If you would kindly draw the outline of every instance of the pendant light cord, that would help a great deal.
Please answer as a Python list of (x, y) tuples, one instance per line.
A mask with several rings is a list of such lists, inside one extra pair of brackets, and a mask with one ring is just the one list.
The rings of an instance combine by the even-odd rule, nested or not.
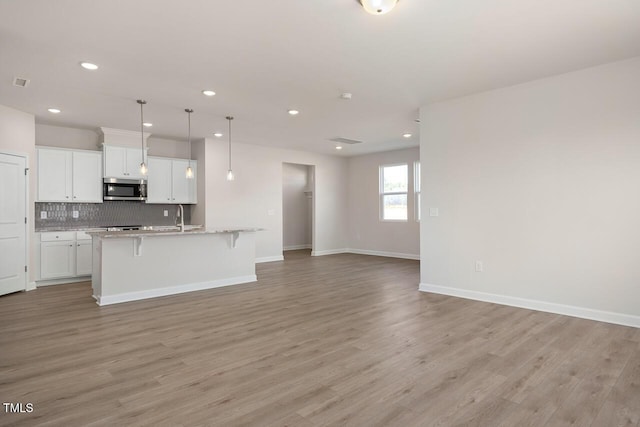
[(231, 164), (231, 137), (232, 139), (231, 130), (231, 122), (234, 118), (231, 116), (227, 116), (226, 118), (228, 121), (229, 125), (229, 142), (228, 140), (229, 147), (229, 171), (233, 170), (232, 169)]

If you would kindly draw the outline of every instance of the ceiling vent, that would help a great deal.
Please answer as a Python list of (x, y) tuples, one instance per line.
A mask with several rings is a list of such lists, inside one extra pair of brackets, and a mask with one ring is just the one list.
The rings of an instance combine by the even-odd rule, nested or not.
[(352, 144), (350, 145), (356, 144), (360, 144), (364, 142), (362, 141), (339, 137), (334, 138), (330, 139), (330, 141), (339, 143), (348, 144)]
[(13, 85), (19, 87), (25, 87), (29, 85), (30, 80), (28, 79), (17, 77), (15, 77), (13, 81)]

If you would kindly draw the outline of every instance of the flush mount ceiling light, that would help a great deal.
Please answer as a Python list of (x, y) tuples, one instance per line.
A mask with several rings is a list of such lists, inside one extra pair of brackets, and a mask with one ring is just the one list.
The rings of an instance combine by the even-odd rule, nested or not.
[(337, 150), (342, 150), (343, 148), (343, 147), (339, 145), (334, 148)]
[(412, 136), (412, 134), (410, 133), (404, 133), (402, 136), (405, 138), (411, 138)]
[(203, 95), (208, 96), (210, 97), (215, 95), (216, 93), (214, 91), (210, 90), (203, 90), (202, 93)]
[(96, 70), (99, 68), (98, 65), (88, 62), (81, 62), (80, 65), (84, 68), (88, 70)]
[(223, 135), (223, 134), (219, 132), (215, 132), (217, 133), (214, 133), (214, 136), (218, 138), (222, 137)]
[(147, 122), (143, 123), (143, 126), (146, 127), (152, 127), (153, 125), (153, 124), (149, 122)]
[(191, 167), (191, 142), (190, 138), (191, 132), (191, 113), (195, 110), (191, 109), (184, 109), (186, 110), (184, 111), (188, 113), (188, 134), (189, 156), (189, 161), (188, 166), (186, 170), (186, 178), (189, 179), (193, 179), (194, 176), (193, 171)]
[(371, 14), (378, 15), (384, 14), (392, 10), (397, 4), (398, 0), (357, 0), (367, 12)]
[(233, 181), (235, 178), (232, 170), (231, 161), (231, 121), (235, 118), (232, 116), (227, 116), (226, 119), (228, 120), (229, 126), (228, 138), (229, 144), (228, 152), (229, 156), (229, 166), (226, 178), (229, 181)]
[(47, 111), (54, 114), (58, 114), (62, 111), (60, 109), (54, 108), (49, 108)]
[(294, 109), (290, 109), (289, 111), (288, 109), (288, 114), (292, 115), (293, 116), (298, 115), (299, 113), (299, 111)]
[(143, 107), (146, 103), (146, 101), (140, 99), (136, 101), (140, 105), (141, 127), (141, 145), (142, 157), (142, 161), (140, 165), (140, 171), (141, 175), (146, 176), (148, 171), (147, 165), (146, 165), (145, 161), (144, 132)]

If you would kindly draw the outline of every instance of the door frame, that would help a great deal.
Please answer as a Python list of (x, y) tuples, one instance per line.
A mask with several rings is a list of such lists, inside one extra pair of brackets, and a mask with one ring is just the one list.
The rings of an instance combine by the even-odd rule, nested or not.
[(30, 166), (30, 159), (28, 153), (9, 150), (1, 149), (0, 154), (23, 158), (25, 162), (25, 167), (26, 171), (25, 176), (25, 208), (25, 214), (28, 221), (24, 224), (25, 234), (25, 264), (27, 267), (27, 271), (25, 275), (25, 284), (24, 291), (36, 290), (36, 285), (35, 281), (30, 280), (32, 273), (32, 269), (30, 252), (31, 250), (31, 239), (35, 234), (30, 232), (33, 228), (34, 223), (32, 217), (31, 212), (29, 208), (30, 204), (30, 195), (31, 191), (30, 186), (30, 177), (32, 170)]

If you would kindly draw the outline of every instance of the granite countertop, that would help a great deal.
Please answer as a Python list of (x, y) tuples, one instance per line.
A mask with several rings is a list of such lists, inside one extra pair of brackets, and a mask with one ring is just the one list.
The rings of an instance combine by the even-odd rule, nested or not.
[(186, 235), (219, 234), (227, 233), (250, 232), (254, 232), (263, 230), (262, 228), (248, 227), (214, 227), (204, 228), (201, 226), (190, 226), (186, 225), (184, 233), (175, 227), (158, 227), (157, 229), (149, 230), (108, 231), (104, 230), (96, 231), (88, 231), (87, 234), (102, 238), (127, 238), (136, 237), (157, 236), (180, 235)]

